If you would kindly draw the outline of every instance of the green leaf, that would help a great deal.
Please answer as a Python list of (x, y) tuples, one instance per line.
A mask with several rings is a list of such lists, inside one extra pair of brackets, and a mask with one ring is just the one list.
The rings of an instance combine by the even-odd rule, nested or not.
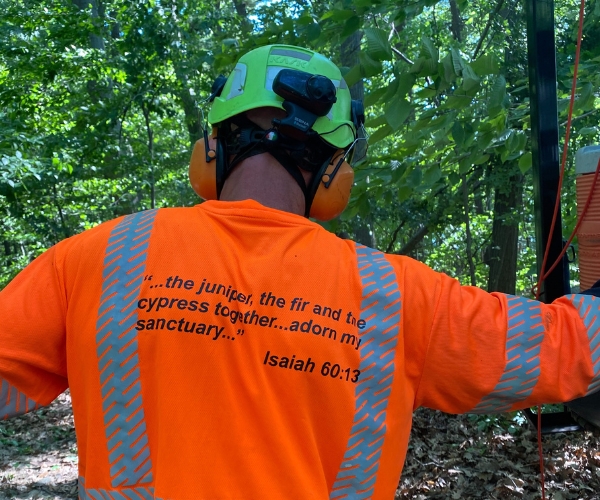
[(417, 131), (425, 129), (428, 129), (430, 126), (432, 121), (431, 117), (430, 117), (424, 116), (426, 117), (421, 117), (411, 126), (411, 130), (413, 131)]
[(476, 60), (470, 63), (471, 68), (475, 71), (477, 75), (481, 76), (490, 75), (496, 75), (500, 71), (501, 63), (499, 59), (495, 54), (491, 53), (487, 53), (482, 55)]
[(437, 74), (438, 65), (437, 61), (427, 58), (423, 57), (419, 57), (414, 63), (410, 69), (410, 73), (417, 75), (421, 77), (427, 76), (431, 76)]
[(442, 109), (454, 109), (461, 110), (467, 107), (471, 104), (472, 98), (464, 94), (462, 87), (457, 89), (455, 93), (448, 96), (446, 100), (442, 105)]
[(376, 128), (387, 123), (386, 117), (382, 114), (377, 116), (373, 118), (370, 118), (366, 120), (365, 126), (371, 128)]
[(360, 52), (359, 57), (360, 62), (364, 73), (364, 77), (378, 76), (383, 70), (381, 62), (373, 60), (368, 54), (364, 52)]
[(423, 57), (419, 57), (414, 62), (409, 71), (413, 74), (417, 74), (420, 73), (423, 68), (425, 64), (426, 59)]
[(429, 60), (426, 60), (422, 71), (417, 75), (421, 77), (428, 76), (436, 76), (438, 72), (438, 62), (432, 59), (427, 59)]
[(411, 73), (403, 73), (396, 79), (398, 82), (398, 86), (397, 90), (396, 95), (403, 97), (407, 96), (412, 89), (416, 81), (416, 76)]
[(360, 28), (361, 24), (361, 18), (357, 16), (353, 16), (346, 20), (344, 27), (340, 36), (344, 38), (356, 32)]
[(444, 71), (443, 76), (446, 82), (450, 82), (454, 81), (456, 77), (454, 66), (452, 61), (452, 57), (449, 52), (442, 60), (441, 62), (443, 66)]
[(448, 178), (448, 180), (452, 186), (454, 186), (461, 182), (461, 178), (459, 174), (456, 172), (452, 172), (447, 176)]
[(474, 159), (473, 164), (476, 165), (480, 165), (485, 163), (489, 160), (490, 156), (489, 154), (481, 154), (481, 155)]
[(347, 209), (341, 214), (340, 218), (345, 221), (350, 220), (355, 217), (358, 213), (359, 209), (359, 204), (354, 200), (352, 200), (349, 205)]
[(526, 173), (532, 166), (532, 154), (531, 152), (527, 152), (520, 157), (518, 163), (519, 168), (522, 173)]
[(423, 179), (423, 173), (420, 167), (415, 166), (409, 174), (405, 177), (407, 185), (413, 188), (417, 188), (421, 183)]
[(462, 86), (466, 92), (473, 89), (479, 85), (480, 80), (478, 76), (468, 64), (464, 64), (462, 72), (463, 82)]
[(386, 124), (378, 129), (373, 133), (369, 137), (369, 145), (373, 145), (388, 136), (392, 134), (394, 130), (390, 125)]
[(435, 97), (438, 93), (434, 87), (426, 87), (421, 90), (415, 94), (415, 96), (422, 99), (426, 98)]
[(472, 162), (471, 156), (467, 156), (469, 157), (463, 158), (459, 161), (459, 174), (464, 174), (468, 172), (471, 168), (473, 163)]
[(385, 109), (384, 112), (388, 124), (396, 131), (402, 126), (410, 114), (413, 108), (407, 100), (402, 97), (396, 96)]
[(346, 81), (347, 85), (351, 87), (351, 86), (360, 81), (363, 77), (363, 70), (360, 64), (358, 64), (350, 69), (349, 71), (344, 74), (344, 80)]
[(318, 39), (321, 33), (321, 28), (319, 24), (317, 23), (312, 23), (307, 26), (306, 31), (308, 41), (312, 41)]
[(452, 47), (451, 52), (451, 56), (452, 62), (454, 69), (455, 74), (459, 76), (462, 75), (462, 72), (464, 64), (463, 60), (458, 50)]
[(385, 94), (383, 97), (383, 101), (387, 103), (388, 102), (398, 93), (399, 82), (398, 78), (396, 78), (390, 82), (388, 86)]
[(496, 116), (502, 109), (504, 99), (506, 95), (506, 81), (504, 75), (499, 75), (495, 80), (492, 85), (491, 90), (489, 95), (488, 108), (488, 113), (490, 117)]
[(517, 148), (519, 143), (519, 139), (518, 136), (514, 130), (511, 130), (505, 142), (506, 147), (509, 153), (511, 153), (515, 152)]
[(586, 111), (592, 108), (594, 103), (593, 87), (591, 82), (584, 83), (578, 96), (575, 102), (574, 109)]
[(349, 19), (355, 15), (354, 10), (350, 9), (344, 9), (346, 10), (339, 9), (335, 9), (329, 11), (322, 16), (320, 20), (325, 20), (330, 18), (335, 21), (340, 22)]
[(377, 61), (391, 60), (393, 56), (390, 44), (388, 40), (387, 34), (384, 30), (377, 28), (366, 28), (363, 30), (367, 43), (367, 52), (371, 58)]
[(425, 170), (423, 177), (423, 181), (426, 185), (431, 186), (435, 184), (439, 180), (442, 178), (442, 172), (439, 165), (433, 165)]
[(402, 177), (406, 171), (407, 167), (407, 165), (405, 164), (401, 164), (392, 170), (392, 181), (393, 183), (397, 183)]
[(359, 215), (364, 218), (365, 218), (370, 214), (371, 210), (371, 205), (369, 197), (364, 193), (358, 198), (357, 202), (359, 209)]
[(523, 132), (519, 130), (515, 132), (518, 138), (518, 143), (515, 150), (518, 151), (522, 151), (525, 149), (527, 142), (527, 135)]
[(373, 106), (375, 104), (384, 96), (387, 91), (387, 87), (381, 87), (367, 94), (364, 99), (364, 106), (367, 107)]
[(426, 58), (433, 60), (437, 64), (439, 57), (439, 52), (437, 48), (433, 44), (432, 40), (425, 36), (422, 36), (422, 49), (424, 50), (424, 54), (429, 57)]
[(403, 185), (398, 188), (398, 201), (401, 203), (407, 200), (413, 195), (414, 189), (407, 185)]
[(456, 147), (461, 148), (464, 142), (465, 136), (465, 132), (463, 127), (461, 123), (457, 121), (455, 121), (452, 127), (452, 136), (454, 141), (456, 145)]
[(305, 10), (301, 16), (297, 18), (296, 23), (296, 24), (300, 26), (304, 26), (312, 24), (314, 22), (311, 15), (310, 15), (309, 11)]
[(595, 127), (585, 127), (579, 130), (579, 134), (582, 135), (594, 135), (598, 133), (598, 128), (594, 126)]

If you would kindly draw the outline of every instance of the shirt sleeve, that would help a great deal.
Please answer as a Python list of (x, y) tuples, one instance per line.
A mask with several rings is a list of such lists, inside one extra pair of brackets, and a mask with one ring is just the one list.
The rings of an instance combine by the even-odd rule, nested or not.
[(66, 342), (65, 327), (66, 303), (64, 290), (59, 281), (56, 269), (56, 247), (52, 247), (34, 261), (0, 292), (0, 420), (30, 411), (39, 406), (47, 405), (68, 387), (66, 367)]
[[(424, 406), (452, 413), (489, 413), (511, 411), (543, 403), (563, 402), (593, 393), (600, 388), (600, 298), (587, 295), (569, 295), (547, 304), (526, 298), (498, 293), (488, 293), (475, 287), (461, 286), (455, 279), (419, 266), (405, 275), (405, 295), (406, 315), (418, 310), (417, 319), (406, 320), (407, 344), (420, 345), (424, 360), (415, 396), (415, 407)], [(411, 294), (411, 287), (417, 291)]]

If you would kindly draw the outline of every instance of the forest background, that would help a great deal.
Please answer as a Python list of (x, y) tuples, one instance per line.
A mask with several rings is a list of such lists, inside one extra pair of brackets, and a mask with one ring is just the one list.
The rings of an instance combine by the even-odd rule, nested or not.
[[(200, 202), (187, 181), (187, 164), (208, 107), (205, 101), (215, 77), (230, 70), (239, 55), (254, 47), (272, 43), (298, 44), (321, 52), (342, 67), (354, 98), (364, 98), (369, 138), (368, 156), (355, 168), (356, 180), (347, 212), (325, 226), (336, 233), (387, 252), (410, 255), (470, 285), (529, 296), (536, 279), (525, 3), (514, 0), (195, 0), (0, 0), (0, 290), (33, 258), (57, 242), (114, 217), (154, 207), (189, 206)], [(563, 234), (569, 234), (575, 225), (574, 154), (578, 148), (599, 142), (600, 1), (590, 0), (586, 7), (581, 63), (562, 205)], [(456, 462), (464, 462), (472, 472), (488, 466), (485, 457), (498, 435), (468, 457), (481, 435), (468, 445), (445, 444), (437, 459), (435, 444), (443, 432), (466, 433), (462, 420), (439, 420), (417, 413), (405, 476), (419, 477), (398, 495), (411, 499), (456, 475)], [(575, 51), (578, 5), (556, 0), (556, 31), (560, 133), (564, 133)], [(525, 461), (519, 444), (504, 462), (514, 468), (511, 473), (483, 470), (465, 481), (486, 498), (485, 484), (514, 495), (523, 488), (513, 479), (528, 473), (526, 490), (537, 499), (534, 447)], [(5, 445), (9, 475), (38, 444), (35, 421), (48, 423), (43, 410), (0, 428), (0, 443)], [(586, 444), (567, 448), (562, 441), (558, 447), (592, 465), (578, 476), (591, 492), (600, 455)], [(68, 411), (57, 405), (63, 424), (50, 427), (67, 441), (70, 465), (76, 454)], [(501, 428), (517, 435), (513, 420), (483, 416), (473, 422), (481, 432)], [(445, 476), (439, 474), (443, 456), (460, 447), (459, 459), (446, 462)], [(572, 285), (578, 284), (577, 266), (571, 264)], [(519, 468), (527, 460), (529, 473)]]
[[(356, 180), (348, 210), (326, 228), (384, 251), (410, 255), (471, 285), (528, 296), (536, 278), (526, 33), (524, 3), (513, 0), (332, 0), (228, 1), (144, 0), (0, 0), (0, 289), (31, 260), (53, 244), (111, 218), (152, 207), (195, 204), (200, 201), (189, 186), (186, 169), (194, 142), (200, 137), (206, 98), (216, 75), (228, 72), (239, 55), (262, 44), (283, 43), (308, 47), (325, 54), (341, 66), (355, 98), (364, 98), (369, 136), (368, 156), (356, 167)], [(598, 142), (598, 85), (600, 77), (600, 2), (587, 3), (581, 65), (563, 198), (563, 232), (568, 235), (575, 222), (573, 153), (580, 147)], [(555, 3), (559, 107), (563, 135), (576, 41), (577, 5), (560, 0)], [(572, 268), (572, 279), (577, 283), (577, 268)]]

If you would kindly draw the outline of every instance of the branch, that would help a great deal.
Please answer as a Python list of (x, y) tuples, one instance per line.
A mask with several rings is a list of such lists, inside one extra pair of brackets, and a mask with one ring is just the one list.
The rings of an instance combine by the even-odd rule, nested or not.
[(403, 53), (398, 49), (394, 47), (391, 47), (393, 52), (397, 54), (401, 59), (408, 63), (412, 65), (415, 64), (413, 63), (415, 62), (410, 59)]
[(385, 249), (385, 253), (390, 253), (393, 246), (395, 242), (400, 229), (405, 225), (406, 220), (405, 220), (401, 222), (401, 223), (395, 230), (393, 234), (392, 233), (392, 238), (386, 250)]
[[(571, 123), (572, 123), (577, 120), (584, 118), (593, 114), (597, 112), (598, 110), (599, 109), (595, 109), (593, 110), (578, 116), (571, 119)], [(567, 121), (560, 123), (560, 126), (566, 126), (568, 122)]]
[(155, 189), (154, 166), (154, 137), (153, 132), (150, 121), (150, 112), (149, 108), (142, 104), (142, 109), (145, 120), (148, 138), (148, 148), (150, 156), (150, 166), (151, 180), (150, 184), (151, 190), (151, 208), (154, 209), (155, 207)]
[[(391, 47), (392, 51), (397, 54), (400, 58), (409, 64), (413, 65), (414, 63), (415, 62), (410, 59), (403, 53), (398, 49), (394, 47)], [(427, 84), (431, 86), (432, 82), (429, 76), (427, 76), (426, 79)]]
[(471, 284), (472, 286), (476, 286), (476, 279), (475, 270), (472, 253), (472, 239), (470, 226), (469, 207), (469, 194), (466, 174), (463, 174), (462, 179), (463, 200), (465, 220), (466, 236), (466, 254), (469, 269)]
[(250, 30), (252, 27), (251, 23), (248, 18), (248, 13), (246, 3), (242, 0), (233, 0), (234, 7), (238, 16), (242, 19), (241, 24), (241, 28), (246, 31)]
[(463, 41), (462, 33), (464, 24), (462, 19), (460, 16), (460, 11), (457, 4), (456, 0), (450, 0), (451, 20), (451, 31), (453, 36), (456, 41), (461, 42)]
[(69, 238), (71, 235), (64, 216), (62, 208), (58, 200), (57, 190), (56, 187), (56, 183), (52, 184), (53, 197), (59, 216), (61, 223), (62, 228), (65, 238)]
[(501, 9), (504, 2), (504, 0), (499, 0), (494, 11), (489, 14), (488, 20), (476, 47), (472, 60), (476, 59), (476, 58), (491, 27), (493, 21)]
[(429, 232), (429, 228), (427, 226), (423, 226), (409, 241), (409, 242), (404, 245), (396, 254), (401, 255), (406, 255), (413, 251)]
[[(430, 227), (438, 225), (442, 217), (443, 212), (449, 205), (449, 204), (445, 206), (437, 209), (430, 218), (426, 226), (421, 227), (403, 247), (398, 252), (394, 252), (394, 254), (402, 255), (406, 255), (412, 252), (421, 242), (430, 231)], [(450, 186), (447, 184), (438, 189), (432, 196), (437, 197), (446, 190)], [(481, 185), (481, 180), (477, 180), (472, 184), (473, 192)], [(478, 167), (476, 165), (472, 171), (476, 171)]]

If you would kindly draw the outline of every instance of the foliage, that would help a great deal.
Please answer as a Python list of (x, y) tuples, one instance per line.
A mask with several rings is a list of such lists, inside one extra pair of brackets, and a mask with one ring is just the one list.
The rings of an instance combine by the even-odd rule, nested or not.
[[(0, 181), (0, 287), (41, 251), (62, 239), (114, 217), (153, 206), (188, 205), (199, 202), (187, 184), (185, 168), (192, 143), (199, 137), (204, 105), (202, 101), (217, 73), (227, 71), (241, 52), (266, 43), (288, 43), (313, 47), (341, 64), (340, 45), (358, 31), (361, 37), (357, 65), (343, 68), (347, 82), (364, 87), (370, 148), (368, 158), (356, 167), (356, 182), (349, 208), (340, 219), (327, 224), (332, 231), (354, 233), (367, 226), (380, 250), (408, 253), (462, 280), (486, 287), (490, 249), (499, 243), (493, 240), (494, 199), (514, 187), (513, 179), (520, 173), (525, 203), (502, 217), (506, 224), (519, 224), (517, 292), (528, 294), (535, 277), (530, 134), (525, 20), (522, 4), (513, 0), (391, 2), (387, 0), (357, 0), (242, 2), (238, 1), (192, 2), (185, 0), (71, 0), (0, 0)], [(581, 69), (563, 204), (565, 234), (575, 226), (572, 159), (575, 149), (598, 140), (596, 96), (599, 81), (598, 7), (588, 6)], [(569, 4), (556, 2), (556, 27), (560, 121), (565, 122), (574, 50), (576, 14)]]

